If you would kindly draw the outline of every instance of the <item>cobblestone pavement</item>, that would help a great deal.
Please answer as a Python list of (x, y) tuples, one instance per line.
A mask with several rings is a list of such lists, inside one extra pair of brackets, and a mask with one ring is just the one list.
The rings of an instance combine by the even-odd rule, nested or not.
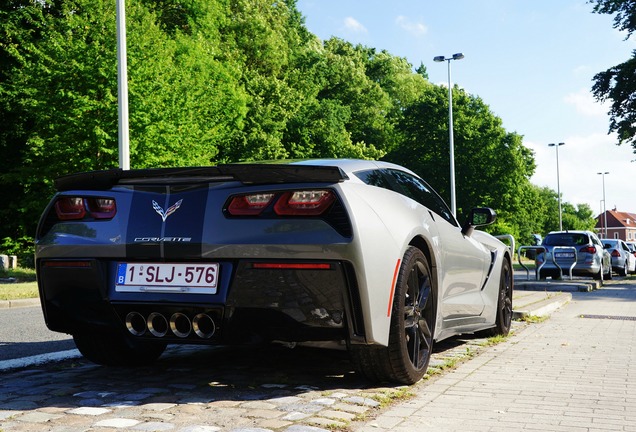
[[(77, 432), (93, 431), (266, 432), (270, 431), (305, 432), (345, 430), (371, 419), (389, 405), (411, 398), (417, 392), (421, 391), (454, 364), (471, 358), (490, 348), (484, 346), (486, 339), (470, 337), (451, 339), (438, 344), (431, 362), (431, 378), (409, 387), (385, 387), (371, 386), (354, 373), (346, 352), (320, 349), (275, 347), (257, 348), (172, 347), (151, 367), (124, 369), (97, 366), (83, 360), (67, 361), (29, 369), (0, 374), (0, 432), (31, 431)], [(516, 331), (520, 331), (528, 325), (515, 322)]]

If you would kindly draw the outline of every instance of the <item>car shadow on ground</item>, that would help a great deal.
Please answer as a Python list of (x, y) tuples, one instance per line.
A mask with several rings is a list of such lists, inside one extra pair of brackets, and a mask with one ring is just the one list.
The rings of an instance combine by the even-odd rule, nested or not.
[[(373, 383), (356, 373), (346, 351), (301, 347), (291, 349), (277, 345), (223, 347), (198, 346), (170, 346), (164, 355), (151, 366), (127, 368), (97, 366), (83, 359), (68, 360), (39, 368), (33, 368), (6, 374), (0, 385), (0, 392), (6, 396), (0, 398), (0, 410), (20, 410), (47, 407), (117, 406), (156, 403), (184, 404), (191, 403), (209, 403), (213, 401), (239, 401), (264, 400), (294, 396), (314, 398), (342, 391), (367, 397), (375, 393), (397, 389), (402, 386), (389, 383)], [(455, 337), (437, 344), (434, 357), (453, 350), (465, 350), (466, 337)]]

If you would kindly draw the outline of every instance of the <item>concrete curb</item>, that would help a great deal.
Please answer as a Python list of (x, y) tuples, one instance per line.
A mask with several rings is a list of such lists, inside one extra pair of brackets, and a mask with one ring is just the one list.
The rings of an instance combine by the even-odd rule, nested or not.
[(535, 291), (560, 292), (564, 291), (571, 292), (589, 292), (602, 288), (601, 281), (592, 280), (529, 280), (515, 279), (515, 290), (528, 290)]
[(2, 309), (28, 307), (40, 306), (40, 298), (31, 298), (27, 299), (5, 300), (0, 300), (0, 309)]
[(549, 315), (558, 309), (571, 301), (573, 295), (569, 292), (540, 292), (528, 292), (531, 294), (520, 295), (513, 297), (513, 319), (522, 319), (529, 316), (537, 316), (541, 317)]

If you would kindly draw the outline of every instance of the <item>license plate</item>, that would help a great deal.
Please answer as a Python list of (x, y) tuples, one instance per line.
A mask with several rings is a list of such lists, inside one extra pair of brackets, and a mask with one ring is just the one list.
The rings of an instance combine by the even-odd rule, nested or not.
[(575, 257), (575, 254), (571, 252), (566, 252), (564, 253), (556, 253), (554, 254), (555, 258), (569, 258), (571, 259)]
[(215, 294), (217, 290), (219, 267), (219, 263), (118, 263), (115, 290), (119, 292), (173, 292), (192, 293)]

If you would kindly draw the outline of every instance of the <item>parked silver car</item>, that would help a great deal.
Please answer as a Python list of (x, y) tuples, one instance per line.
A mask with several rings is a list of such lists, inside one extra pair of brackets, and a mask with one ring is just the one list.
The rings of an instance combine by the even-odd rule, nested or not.
[(557, 231), (548, 233), (543, 240), (541, 245), (546, 249), (546, 253), (538, 253), (536, 260), (537, 269), (542, 264), (539, 275), (540, 279), (548, 278), (559, 279), (563, 275), (569, 275), (569, 270), (573, 263), (572, 276), (588, 276), (598, 280), (611, 278), (611, 259), (609, 253), (603, 249), (601, 242), (595, 233), (588, 231)]
[(489, 208), (474, 208), (462, 227), (438, 194), (421, 178), (405, 168), (385, 162), (331, 159), (275, 163), (232, 164), (215, 166), (102, 171), (72, 174), (56, 180), (57, 193), (43, 214), (36, 237), (36, 264), (44, 317), (50, 330), (71, 334), (81, 354), (96, 363), (116, 366), (145, 365), (157, 359), (169, 344), (246, 344), (269, 341), (299, 342), (341, 348), (344, 340), (356, 369), (370, 380), (414, 384), (426, 374), (434, 343), (454, 335), (483, 331), (493, 335), (507, 335), (511, 327), (513, 284), (511, 248), (477, 227), (495, 222), (495, 212)]
[(621, 276), (625, 276), (629, 273), (634, 273), (636, 270), (636, 257), (629, 247), (626, 242), (620, 239), (601, 239), (604, 249), (610, 253), (611, 259), (612, 270)]

